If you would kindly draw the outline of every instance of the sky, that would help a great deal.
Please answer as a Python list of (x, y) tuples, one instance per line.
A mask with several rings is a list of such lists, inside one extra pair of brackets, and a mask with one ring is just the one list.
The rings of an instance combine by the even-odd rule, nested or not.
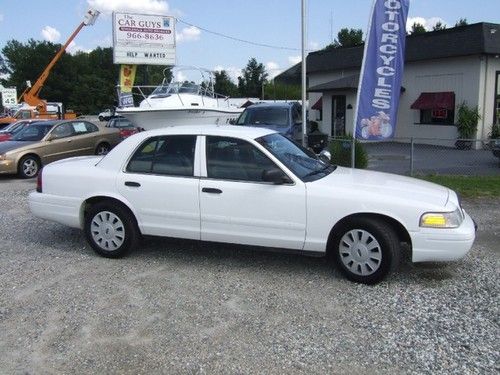
[[(68, 50), (72, 53), (78, 51), (90, 51), (98, 46), (107, 47), (112, 46), (112, 10), (136, 13), (166, 14), (177, 18), (177, 64), (195, 66), (213, 70), (225, 69), (234, 80), (252, 56), (265, 65), (270, 76), (275, 76), (300, 60), (301, 34), (301, 0), (157, 0), (0, 0), (0, 50), (11, 38), (24, 42), (31, 38), (41, 40), (64, 43), (81, 21), (86, 10), (91, 6), (102, 11), (94, 26), (84, 27)], [(341, 28), (361, 28), (365, 34), (372, 0), (307, 0), (307, 43), (310, 50), (319, 49), (331, 43)], [(500, 23), (500, 0), (410, 0), (409, 25), (416, 20), (430, 28), (439, 21), (452, 27), (459, 18), (467, 18), (468, 23), (485, 22)], [(271, 48), (249, 44), (215, 35), (206, 30), (255, 43), (271, 45)]]

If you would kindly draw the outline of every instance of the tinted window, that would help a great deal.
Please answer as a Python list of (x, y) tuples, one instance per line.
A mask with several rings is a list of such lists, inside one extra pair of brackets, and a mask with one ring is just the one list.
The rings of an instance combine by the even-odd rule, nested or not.
[(98, 132), (99, 130), (99, 128), (95, 125), (91, 123), (85, 122), (85, 127), (86, 125), (87, 130), (89, 133), (92, 132)]
[(181, 135), (177, 136), (156, 137), (148, 140), (143, 143), (132, 157), (127, 167), (127, 172), (138, 173), (148, 173), (181, 176), (193, 176), (194, 164), (194, 157), (196, 140), (196, 136), (188, 135)]
[(287, 126), (289, 122), (288, 119), (288, 108), (261, 107), (247, 108), (237, 121), (237, 125), (268, 125)]
[(245, 141), (238, 139), (222, 137), (207, 137), (207, 169), (208, 177), (218, 179), (247, 181), (262, 182), (262, 178), (264, 170), (270, 170), (278, 168), (272, 161), (253, 145)]

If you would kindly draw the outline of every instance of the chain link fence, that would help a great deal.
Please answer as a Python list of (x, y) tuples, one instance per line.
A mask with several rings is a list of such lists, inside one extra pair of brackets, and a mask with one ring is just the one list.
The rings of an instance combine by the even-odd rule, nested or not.
[[(356, 167), (362, 167), (373, 170), (413, 176), (438, 174), (443, 175), (460, 175), (477, 176), (500, 175), (500, 158), (494, 156), (492, 150), (496, 140), (484, 139), (465, 139), (461, 140), (451, 139), (407, 138), (396, 138), (389, 141), (370, 141), (356, 142)], [(336, 164), (348, 166), (352, 166), (352, 139), (339, 139), (331, 138), (329, 142), (329, 148), (332, 153), (332, 161)], [(366, 159), (367, 163), (363, 166), (362, 159)]]

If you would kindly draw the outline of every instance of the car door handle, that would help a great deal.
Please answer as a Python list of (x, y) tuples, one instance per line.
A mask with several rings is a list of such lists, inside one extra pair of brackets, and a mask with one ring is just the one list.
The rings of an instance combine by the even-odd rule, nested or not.
[(222, 190), (215, 188), (202, 188), (202, 192), (214, 194), (221, 194), (222, 192)]
[(140, 183), (131, 181), (127, 181), (123, 184), (125, 184), (125, 186), (134, 187), (140, 187), (141, 185)]

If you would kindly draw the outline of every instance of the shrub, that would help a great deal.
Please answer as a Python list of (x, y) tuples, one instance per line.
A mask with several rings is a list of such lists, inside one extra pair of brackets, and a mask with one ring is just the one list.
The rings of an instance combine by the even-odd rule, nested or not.
[[(341, 166), (351, 167), (351, 159), (352, 135), (348, 135), (342, 137), (333, 139), (330, 144), (329, 147), (332, 157), (331, 163)], [(363, 169), (367, 167), (368, 163), (368, 156), (366, 151), (362, 143), (355, 139), (355, 168)]]
[(500, 124), (493, 124), (491, 128), (491, 130), (489, 134), (489, 138), (491, 139), (495, 139), (500, 138)]
[(477, 106), (473, 108), (468, 107), (466, 103), (462, 102), (458, 107), (457, 128), (459, 134), (459, 138), (464, 139), (470, 139), (474, 137), (476, 133), (477, 129), (478, 122), (481, 118), (479, 111)]

